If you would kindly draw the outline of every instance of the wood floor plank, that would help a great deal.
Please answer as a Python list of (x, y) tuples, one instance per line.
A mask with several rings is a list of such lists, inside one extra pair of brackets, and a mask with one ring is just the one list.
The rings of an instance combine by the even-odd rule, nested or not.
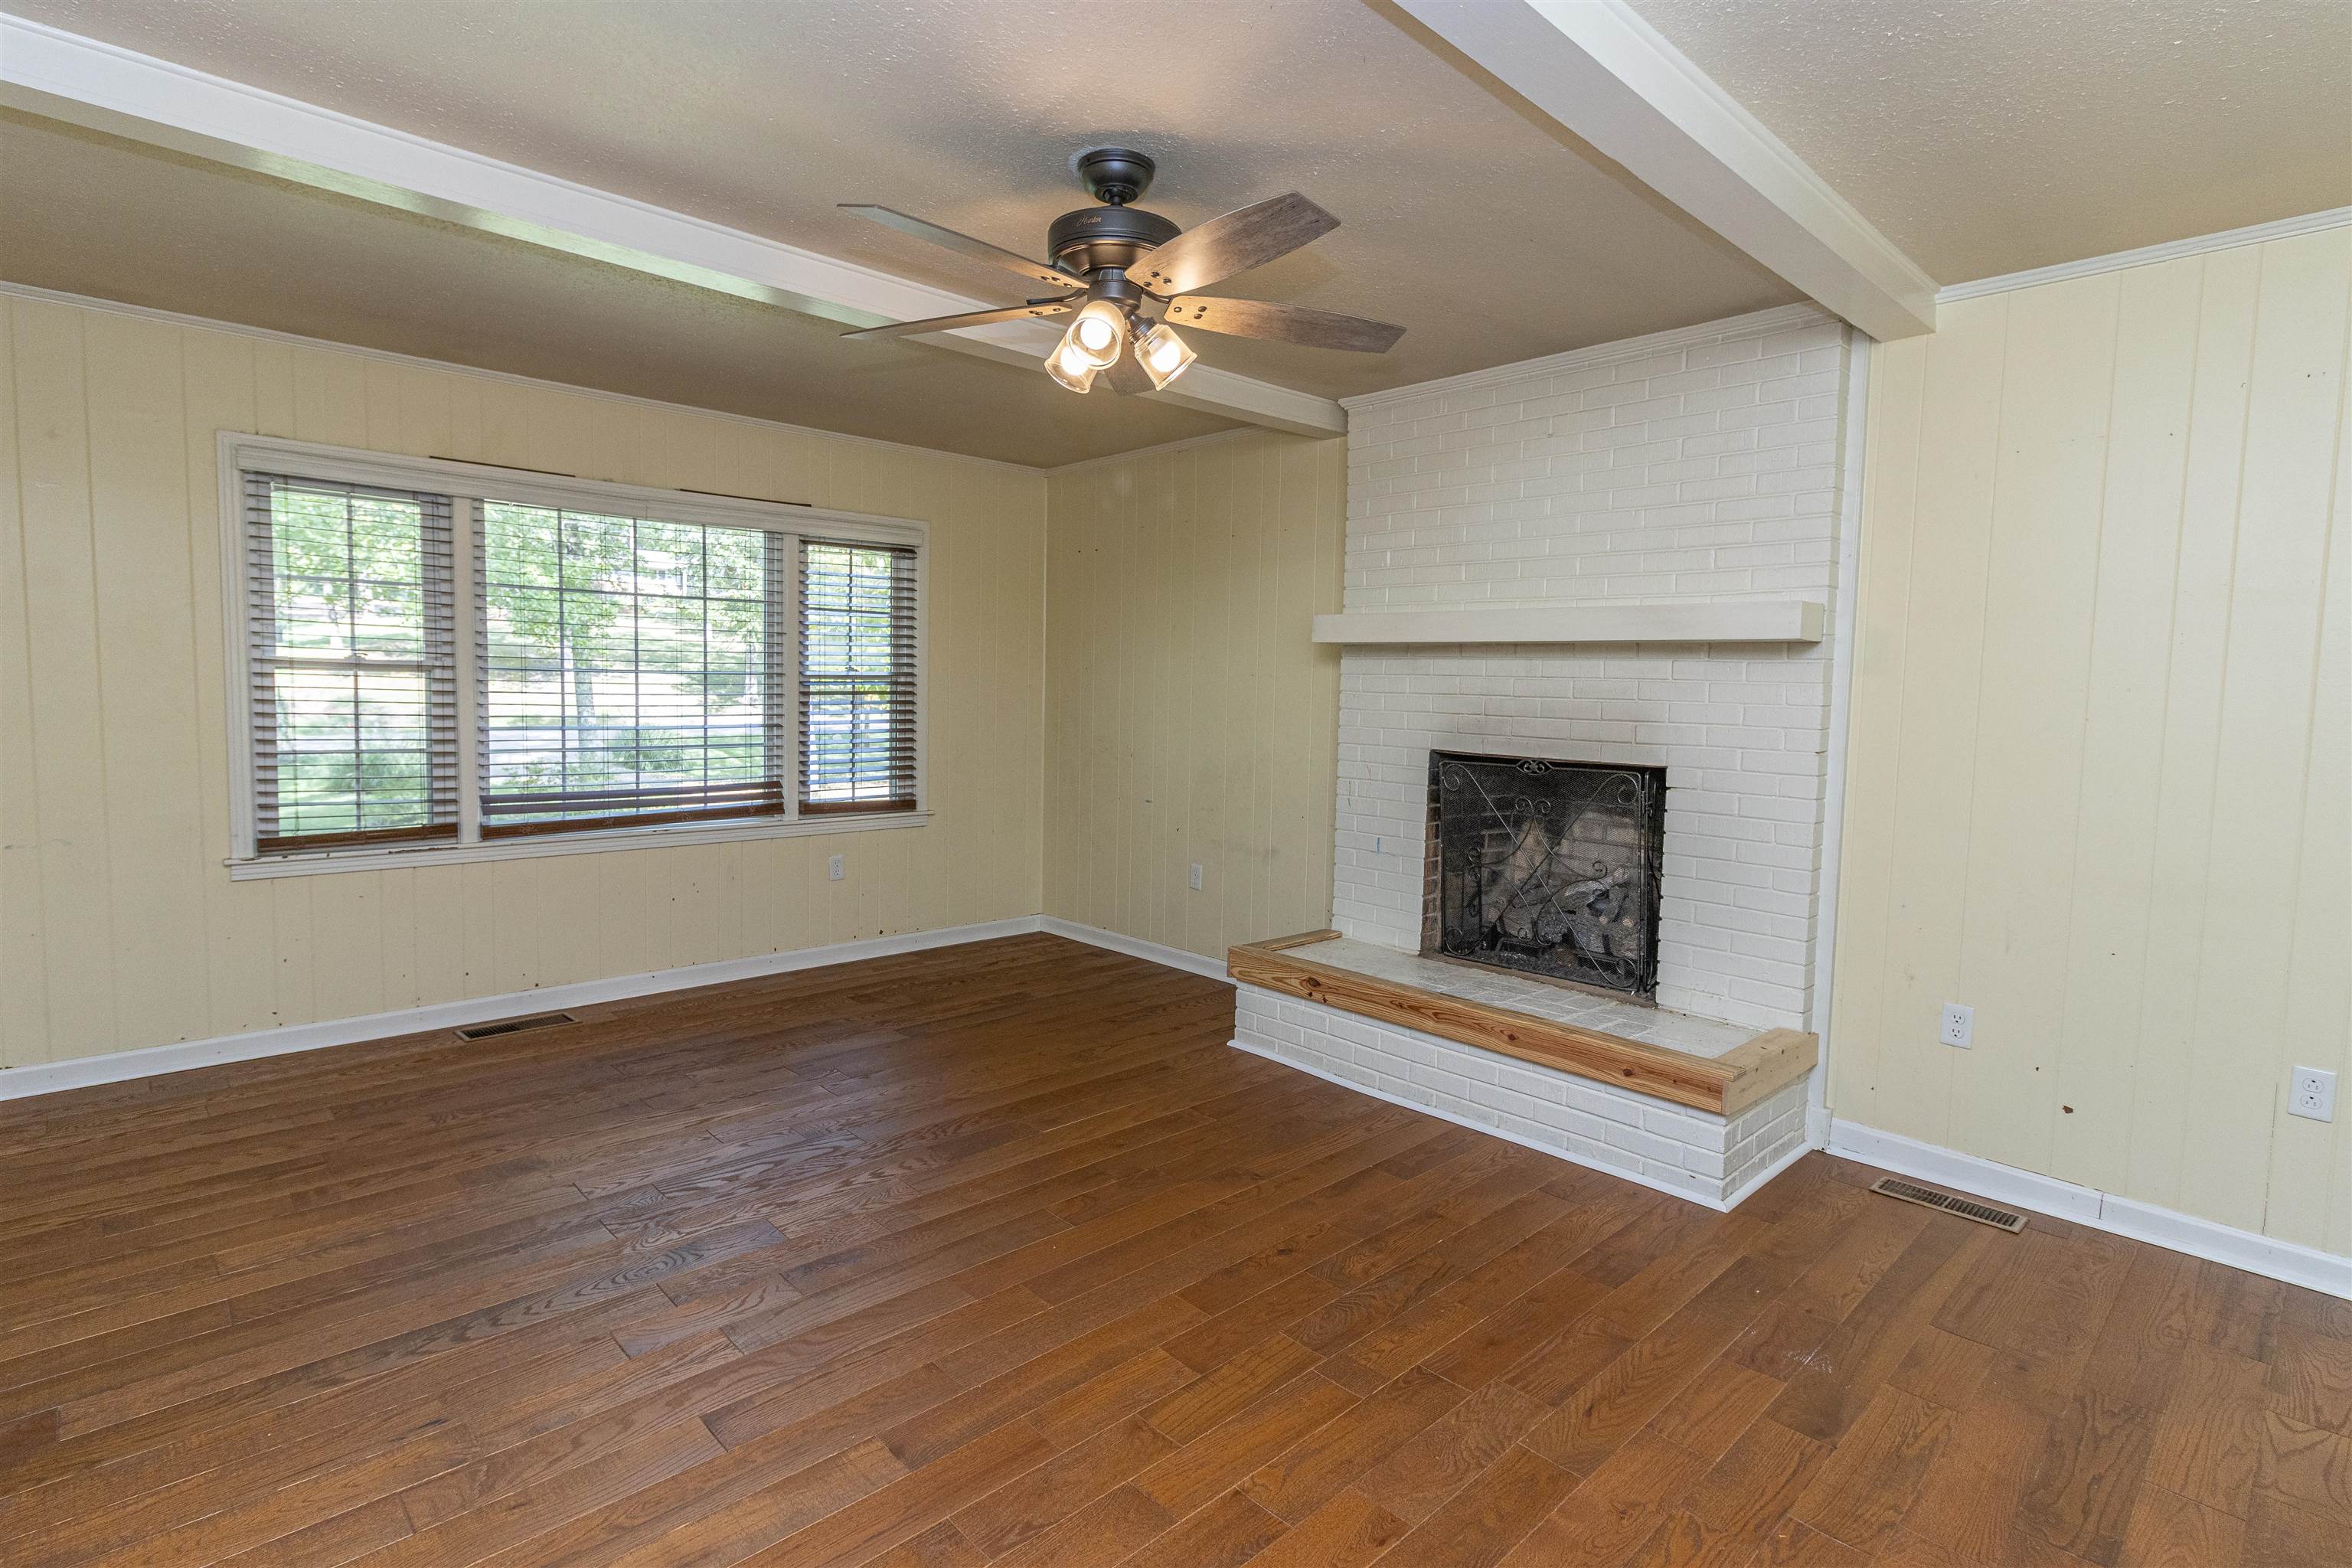
[(1547, 1406), (1506, 1384), (1490, 1384), (1467, 1397), (1359, 1479), (1351, 1489), (1402, 1520), (1418, 1526), (1473, 1479), (1502, 1458), (1529, 1427), (1549, 1412)]
[(1634, 1552), (1682, 1502), (1705, 1468), (1704, 1462), (1687, 1451), (1644, 1433), (1637, 1435), (1575, 1488), (1501, 1560), (1504, 1568), (1614, 1568)]
[(2115, 1564), (2122, 1552), (2125, 1530), (2145, 1477), (2152, 1438), (2147, 1412), (2088, 1389), (2077, 1393), (2065, 1415), (2049, 1426), (2037, 1467), (2031, 1477), (2018, 1513), (2021, 1527), (2090, 1563)]
[(1512, 1446), (1407, 1534), (1381, 1560), (1395, 1568), (1490, 1568), (1537, 1526), (1583, 1478), (1555, 1465), (1524, 1447)]
[(2149, 1479), (2156, 1484), (2240, 1519), (2246, 1517), (2264, 1449), (2265, 1390), (2271, 1371), (2265, 1365), (2204, 1344), (2189, 1346), (2180, 1358), (2178, 1376), (2154, 1424)]
[(2352, 1531), (2352, 1311), (2329, 1299), (2053, 1220), (2010, 1238), (1868, 1194), (1868, 1169), (1815, 1153), (1725, 1215), (1229, 1050), (1233, 994), (1219, 983), (1037, 934), (581, 1008), (576, 1026), (467, 1044), (438, 1031), (0, 1106), (12, 1199), (0, 1221), (0, 1553), (12, 1566), (238, 1563), (248, 1568), (824, 1564), (876, 1568), (1361, 1568), (1367, 1564), (1912, 1568), (2340, 1568)]
[(1323, 1505), (1250, 1561), (1254, 1568), (1362, 1568), (1386, 1552), (1410, 1527), (1350, 1488)]
[(1887, 1544), (1900, 1525), (1949, 1436), (1952, 1414), (1883, 1384), (1790, 1510), (1793, 1517), (1846, 1545), (1872, 1554)]
[(1768, 1421), (1758, 1421), (1693, 1488), (1685, 1500), (1627, 1562), (1629, 1568), (1703, 1568), (1706, 1565), (1745, 1564), (1755, 1559), (1787, 1517), (1830, 1450), (1829, 1446)]

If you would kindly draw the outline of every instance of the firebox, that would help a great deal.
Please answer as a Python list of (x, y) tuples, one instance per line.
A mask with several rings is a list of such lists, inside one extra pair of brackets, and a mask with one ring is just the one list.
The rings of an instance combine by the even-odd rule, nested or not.
[(1665, 769), (1432, 752), (1422, 947), (1426, 955), (1491, 965), (1639, 1000), (1655, 999)]

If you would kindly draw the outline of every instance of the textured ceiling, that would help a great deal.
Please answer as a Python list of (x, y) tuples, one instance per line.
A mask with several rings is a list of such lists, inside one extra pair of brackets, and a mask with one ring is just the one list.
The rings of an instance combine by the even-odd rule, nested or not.
[(1293, 187), (1341, 217), (1339, 232), (1216, 291), (1302, 302), (1405, 324), (1400, 348), (1377, 357), (1198, 336), (1204, 362), (1322, 395), (1347, 395), (1769, 306), (1794, 292), (1612, 165), (1557, 140), (1360, 0), (857, 0), (353, 4), (232, 0), (9, 0), (17, 14), (511, 162), (982, 298), (1017, 300), (1019, 280), (834, 210), (841, 201), (881, 202), (1034, 255), (1052, 217), (1087, 202), (1066, 167), (1073, 152), (1109, 142), (1139, 147), (1160, 160), (1160, 177), (1144, 205), (1186, 225)]
[[(995, 271), (836, 212), (839, 201), (880, 201), (1035, 255), (1051, 217), (1082, 203), (1066, 161), (1089, 144), (1136, 144), (1162, 163), (1147, 205), (1186, 225), (1286, 189), (1300, 188), (1342, 217), (1339, 232), (1217, 290), (1315, 305), (1404, 323), (1399, 349), (1371, 357), (1196, 335), (1206, 363), (1330, 397), (1379, 389), (1786, 302), (1794, 292), (1606, 162), (1454, 63), (1375, 0), (8, 0), (17, 14), (503, 159), (985, 299), (1017, 297)], [(2325, 0), (1636, 0), (1643, 13), (1941, 281), (1957, 281), (2352, 203), (2352, 2)], [(28, 282), (682, 402), (1037, 464), (1067, 461), (1222, 428), (1218, 419), (1131, 400), (1068, 397), (1039, 375), (921, 343), (841, 345), (832, 324), (20, 118), (7, 126), (0, 273)]]
[(2343, 0), (1633, 0), (1642, 16), (1748, 110), (1933, 277), (1950, 284), (2352, 205), (2352, 5)]
[(0, 110), (0, 272), (19, 282), (688, 405), (1029, 464), (1053, 465), (1216, 431), (1227, 422), (1140, 399), (1069, 395), (1039, 374), (917, 344), (843, 342), (833, 323), (24, 116)]

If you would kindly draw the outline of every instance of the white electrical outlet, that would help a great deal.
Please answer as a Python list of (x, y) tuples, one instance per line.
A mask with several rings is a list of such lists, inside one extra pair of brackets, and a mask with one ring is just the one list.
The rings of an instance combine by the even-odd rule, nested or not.
[(1964, 1048), (1972, 1048), (1973, 1006), (1948, 1002), (1943, 1006), (1940, 1039), (1946, 1045)]
[(2324, 1121), (2333, 1121), (2336, 1075), (2334, 1071), (2298, 1066), (2291, 1069), (2288, 1108), (2290, 1114)]
[(845, 879), (845, 858), (842, 855), (833, 855), (827, 861), (829, 880), (838, 881)]
[(1201, 890), (1203, 886), (1203, 872), (1202, 865), (1197, 862), (1190, 865), (1189, 884), (1192, 890)]

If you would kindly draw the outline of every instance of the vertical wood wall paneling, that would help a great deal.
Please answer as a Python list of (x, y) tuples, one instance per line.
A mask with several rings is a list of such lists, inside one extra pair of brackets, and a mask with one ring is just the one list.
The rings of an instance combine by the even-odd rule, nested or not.
[[(807, 432), (42, 301), (5, 299), (0, 441), (6, 444), (0, 638), (0, 841), (11, 846), (0, 868), (0, 1065), (14, 1066), (1036, 911), (1042, 901), (1039, 854), (1045, 480), (1042, 475)], [(223, 428), (927, 519), (932, 524), (931, 825), (919, 828), (235, 883), (226, 875), (229, 801), (215, 433)], [(829, 853), (848, 857), (848, 881), (825, 880)]]
[[(2352, 1133), (2284, 1113), (2289, 1065), (2352, 1070), (2347, 773), (2352, 648), (2344, 534), (2352, 231), (2338, 229), (1949, 306), (1937, 335), (1875, 348), (1832, 1059), (1832, 1107), (1840, 1117), (2304, 1245), (2352, 1253)], [(1944, 1000), (1976, 1007), (1974, 1049), (1944, 1047), (1936, 1036)]]
[(2264, 1160), (2199, 1158), (2205, 1148), (2262, 1151), (2282, 1118), (2287, 1067), (2305, 1048), (2334, 1050), (2321, 1067), (2346, 1068), (2344, 1039), (2287, 1040), (2285, 1003), (2301, 859), (2328, 521), (2347, 360), (2347, 289), (2352, 279), (2352, 232), (2339, 230), (2264, 247), (2247, 413), (2216, 782), (2216, 826), (2206, 874), (2208, 912), (2200, 966), (2210, 980), (2198, 999), (2198, 1052), (2187, 1087), (2196, 1105), (2200, 1197), (2225, 1222), (2253, 1229), (2264, 1222), (2269, 1174)]
[[(47, 998), (47, 1038), (16, 1043), (36, 1062), (107, 1050), (117, 1037), (107, 793), (88, 445), (84, 312), (62, 305), (11, 300), (16, 426), (16, 479), (22, 528), (24, 633), (30, 688), (34, 819), (37, 824), (42, 963)], [(27, 842), (12, 823), (4, 835), (8, 842)]]
[[(1326, 924), (1331, 882), (1330, 804), (1336, 797), (1337, 650), (1311, 644), (1311, 616), (1338, 609), (1344, 542), (1345, 442), (1252, 434), (1083, 468), (1049, 479), (1045, 908), (1048, 914), (1212, 957), (1233, 943)], [(1189, 867), (1203, 866), (1204, 889), (1190, 889)]]
[(2095, 584), (2115, 330), (2116, 274), (2011, 297), (1986, 571), (1992, 592), (1981, 637), (1962, 935), (1955, 996), (1978, 998), (1979, 1036), (2001, 1041), (1953, 1082), (1952, 1118), (1984, 1131), (1981, 1152), (2006, 1163), (2046, 1170), (2056, 1110), (2049, 1095), (2066, 984), (2067, 921)]
[(0, 1059), (46, 1060), (49, 1030), (41, 835), (30, 668), (27, 564), (18, 433), (14, 315), (5, 300), (0, 300), (0, 365), (9, 368), (0, 378), (0, 476), (19, 476), (0, 483), (0, 954), (9, 955), (8, 984), (0, 987)]
[(91, 315), (84, 323), (100, 689), (108, 778), (106, 835), (118, 1030), (131, 1038), (160, 1037), (190, 1011), (209, 1016), (207, 954), (188, 934), (204, 931), (203, 836), (193, 620), (199, 605), (218, 619), (216, 579), (198, 599), (185, 530), (159, 534), (152, 520), (184, 516), (188, 488), (183, 420), (180, 332), (167, 324), (122, 316)]
[[(2302, 1063), (2301, 1042), (2327, 1040), (2352, 1011), (2352, 386), (2339, 399), (2335, 479), (2322, 595), (2320, 638), (2312, 704), (2312, 727), (2283, 1040), (2294, 1051), (2289, 1065)], [(2284, 1116), (2278, 1122), (2268, 1183), (2269, 1223), (2282, 1234), (2318, 1236), (2331, 1251), (2352, 1254), (2352, 1136), (2335, 1131), (2347, 1113), (2340, 1099), (2336, 1125)]]

